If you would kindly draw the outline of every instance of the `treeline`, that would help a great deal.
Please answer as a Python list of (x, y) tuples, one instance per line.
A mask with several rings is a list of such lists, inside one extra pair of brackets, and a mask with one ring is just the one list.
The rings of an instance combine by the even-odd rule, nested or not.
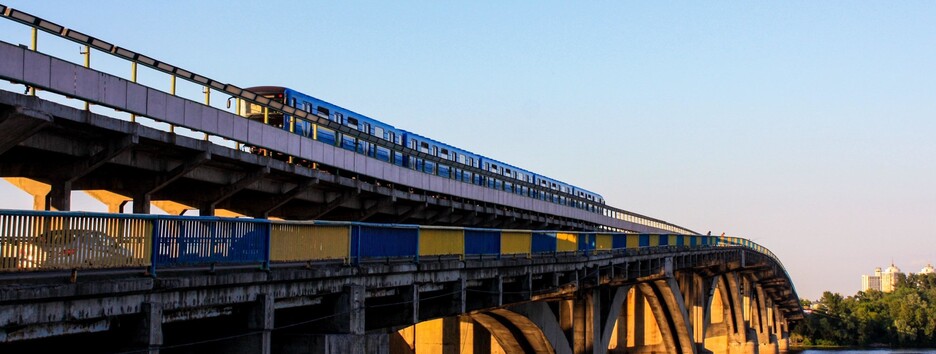
[(807, 314), (804, 319), (793, 328), (790, 338), (794, 345), (867, 346), (918, 347), (936, 347), (936, 274), (899, 274), (895, 291), (888, 293), (872, 290), (865, 292), (858, 292), (855, 296), (845, 297), (837, 293), (825, 292), (815, 304), (803, 299), (803, 308), (814, 308), (811, 314)]

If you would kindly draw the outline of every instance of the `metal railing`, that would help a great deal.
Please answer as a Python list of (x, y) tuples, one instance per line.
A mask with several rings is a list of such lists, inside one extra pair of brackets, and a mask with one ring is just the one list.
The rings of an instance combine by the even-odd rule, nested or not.
[(112, 269), (140, 269), (155, 277), (158, 270), (182, 267), (213, 267), (217, 265), (250, 264), (266, 269), (273, 263), (336, 261), (355, 264), (372, 260), (400, 259), (419, 263), (422, 257), (450, 256), (460, 258), (485, 256), (504, 257), (532, 257), (540, 255), (569, 254), (591, 255), (622, 250), (663, 249), (676, 251), (716, 247), (739, 247), (763, 254), (783, 266), (776, 256), (766, 248), (749, 240), (735, 237), (689, 235), (515, 230), (486, 229), (367, 223), (314, 221), (305, 222), (273, 221), (264, 219), (112, 214), (101, 213), (0, 210), (0, 272)]

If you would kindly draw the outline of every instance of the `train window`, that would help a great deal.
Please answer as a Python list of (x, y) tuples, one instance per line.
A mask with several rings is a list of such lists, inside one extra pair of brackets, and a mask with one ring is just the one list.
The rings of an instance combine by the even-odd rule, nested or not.
[(334, 115), (335, 121), (341, 123), (344, 121), (343, 118), (343, 114), (339, 113), (336, 112)]
[(435, 156), (439, 156), (439, 148), (436, 146), (432, 146), (432, 155)]
[(296, 98), (292, 98), (291, 101), (291, 106), (294, 107), (299, 107), (297, 106), (297, 102)]
[(411, 139), (410, 142), (410, 146), (408, 146), (412, 149), (417, 149), (417, 141), (415, 139)]
[(370, 124), (366, 123), (363, 123), (363, 127), (362, 129), (366, 134), (370, 134), (371, 133)]
[(358, 128), (358, 125), (359, 123), (357, 119), (352, 117), (348, 117), (347, 120), (347, 125), (348, 125), (356, 129)]
[(323, 115), (327, 117), (328, 115), (329, 117), (330, 113), (328, 109), (322, 106), (319, 106), (316, 108), (318, 113)]
[(442, 150), (441, 148), (441, 154), (440, 156), (446, 159), (449, 159), (449, 152), (448, 150), (443, 148)]
[(398, 140), (397, 142), (396, 136), (394, 132), (389, 132), (388, 135), (388, 139), (393, 142), (398, 144), (399, 142)]
[(375, 126), (374, 129), (373, 135), (383, 139), (387, 139), (387, 137), (383, 128)]

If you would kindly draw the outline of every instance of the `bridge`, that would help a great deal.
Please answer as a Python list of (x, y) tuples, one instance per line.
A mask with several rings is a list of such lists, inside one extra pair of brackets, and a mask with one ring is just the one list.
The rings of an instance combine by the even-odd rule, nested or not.
[[(0, 174), (35, 196), (34, 211), (1, 211), (0, 220), (0, 347), (18, 351), (84, 343), (106, 352), (425, 352), (464, 353), (707, 352), (730, 353), (775, 352), (787, 349), (788, 324), (803, 316), (792, 282), (777, 257), (761, 246), (741, 238), (702, 236), (680, 226), (523, 181), (496, 184), (505, 176), (470, 166), (459, 167), (493, 183), (467, 184), (436, 169), (425, 171), (387, 163), (365, 154), (305, 137), (211, 106), (211, 92), (229, 97), (237, 107), (246, 102), (400, 154), (454, 168), (455, 162), (351, 129), (318, 114), (291, 107), (0, 4), (3, 17), (35, 28), (31, 47), (0, 43), (0, 78), (25, 86), (27, 94), (0, 91)], [(133, 67), (130, 80), (77, 64), (37, 52), (37, 31), (84, 44), (86, 56), (95, 51), (127, 60)], [(83, 189), (109, 205), (109, 214), (71, 213), (70, 192)], [(166, 73), (174, 85), (169, 93), (135, 83), (137, 64)], [(174, 95), (178, 77), (205, 87), (205, 101), (199, 102)], [(173, 213), (197, 208), (200, 217), (149, 215), (152, 204)], [(45, 98), (49, 93), (84, 102), (84, 110)], [(130, 116), (128, 120), (91, 112), (90, 106), (106, 107)], [(178, 134), (179, 127), (199, 133), (195, 136)], [(122, 214), (128, 202), (134, 214)], [(342, 220), (336, 222), (284, 220)]]

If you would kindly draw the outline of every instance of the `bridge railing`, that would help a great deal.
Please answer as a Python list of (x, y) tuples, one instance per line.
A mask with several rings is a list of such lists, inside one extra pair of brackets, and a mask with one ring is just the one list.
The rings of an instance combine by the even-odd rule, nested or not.
[[(89, 104), (99, 105), (130, 113), (132, 121), (138, 116), (150, 118), (157, 122), (169, 124), (170, 132), (178, 126), (205, 133), (205, 140), (209, 140), (209, 135), (235, 142), (237, 148), (244, 146), (257, 146), (289, 156), (302, 157), (301, 144), (286, 143), (299, 137), (279, 129), (275, 131), (259, 122), (247, 120), (232, 113), (211, 106), (211, 92), (216, 91), (239, 101), (250, 102), (271, 112), (280, 112), (296, 119), (339, 132), (400, 153), (444, 165), (451, 165), (452, 161), (415, 150), (369, 134), (365, 134), (312, 112), (275, 101), (231, 84), (227, 84), (170, 64), (18, 10), (0, 4), (0, 15), (5, 18), (32, 27), (34, 31), (31, 49), (19, 48), (19, 53), (0, 53), (4, 61), (0, 66), (0, 77), (26, 85), (34, 92), (39, 89), (82, 100)], [(526, 187), (546, 195), (562, 195), (573, 209), (577, 205), (593, 205), (598, 215), (617, 221), (644, 226), (651, 229), (684, 234), (695, 233), (690, 230), (665, 221), (597, 203), (572, 194), (549, 189), (526, 181), (516, 180), (512, 184)], [(35, 37), (38, 30), (85, 46), (85, 67), (62, 60), (38, 55)], [(132, 63), (131, 80), (122, 79), (90, 69), (90, 55), (92, 49)], [(138, 64), (170, 76), (172, 85), (168, 93), (136, 83), (136, 70)], [(204, 90), (204, 101), (188, 100), (176, 95), (175, 84), (177, 78), (193, 83)], [(474, 166), (463, 165), (458, 168), (476, 174), (496, 179), (504, 177)], [(37, 74), (27, 69), (42, 69), (46, 70)]]
[(217, 265), (246, 264), (266, 269), (271, 263), (322, 262), (342, 262), (348, 264), (395, 260), (418, 263), (422, 259), (483, 259), (511, 257), (527, 258), (562, 254), (587, 256), (624, 250), (681, 249), (720, 247), (743, 247), (766, 255), (779, 262), (769, 250), (749, 240), (733, 237), (691, 235), (511, 230), (315, 221), (303, 222), (242, 218), (195, 217), (156, 215), (0, 210), (0, 272), (108, 269), (142, 269), (155, 276), (158, 270), (185, 267), (213, 267)]

